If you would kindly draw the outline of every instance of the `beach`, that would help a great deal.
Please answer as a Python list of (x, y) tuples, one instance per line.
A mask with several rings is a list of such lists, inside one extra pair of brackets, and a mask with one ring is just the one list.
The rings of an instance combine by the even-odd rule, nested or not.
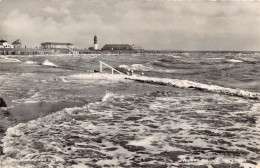
[[(77, 55), (0, 56), (0, 96), (7, 102), (8, 108), (1, 108), (0, 135), (3, 149), (0, 165), (4, 167), (125, 167), (220, 167), (254, 167), (259, 163), (260, 157), (259, 153), (260, 137), (259, 131), (260, 65), (260, 54), (256, 52), (246, 53), (227, 53), (187, 52), (179, 53), (97, 54)], [(135, 70), (133, 76), (115, 74), (111, 74), (110, 68), (104, 68), (103, 74), (93, 72), (99, 70), (99, 61), (102, 61), (121, 71)]]

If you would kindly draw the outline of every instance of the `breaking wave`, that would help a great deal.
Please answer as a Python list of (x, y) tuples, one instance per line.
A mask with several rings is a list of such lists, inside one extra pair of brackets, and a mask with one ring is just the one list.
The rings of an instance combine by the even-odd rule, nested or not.
[(124, 65), (120, 65), (119, 68), (121, 68), (125, 69), (129, 71), (132, 70), (139, 71), (148, 72), (146, 71), (155, 72), (170, 73), (172, 73), (176, 71), (177, 70), (171, 69), (156, 69), (151, 66), (147, 66), (142, 64), (134, 64), (130, 66), (123, 64)]
[(200, 83), (186, 80), (173, 79), (165, 78), (158, 78), (148, 77), (132, 76), (128, 77), (127, 78), (127, 79), (131, 79), (136, 81), (148, 83), (163, 85), (171, 85), (176, 87), (185, 88), (193, 88), (199, 90), (211, 91), (213, 92), (225, 94), (229, 95), (242, 97), (254, 99), (258, 99), (260, 98), (260, 94), (258, 93), (246, 91), (239, 89), (235, 89), (223, 87), (215, 85), (211, 85), (205, 84)]
[(26, 63), (24, 64), (36, 65), (39, 63), (32, 61), (27, 61), (23, 63)]
[(5, 63), (11, 62), (9, 63), (16, 62), (20, 62), (20, 60), (13, 58), (8, 58), (10, 57), (0, 55), (0, 62)]
[(51, 62), (46, 59), (45, 62), (42, 63), (42, 65), (54, 67), (59, 67), (57, 65)]
[(103, 96), (102, 101), (106, 101), (110, 98), (115, 96), (115, 94), (111, 92), (107, 92), (109, 93), (106, 93), (104, 97)]
[(129, 70), (144, 71), (151, 71), (154, 69), (151, 67), (149, 67), (142, 64), (134, 64), (129, 66), (124, 64), (122, 65), (120, 65), (119, 68), (123, 68)]
[(243, 61), (235, 59), (230, 59), (226, 61), (229, 61), (227, 62), (238, 63), (242, 63)]
[(64, 79), (68, 81), (73, 81), (83, 83), (89, 83), (102, 84), (109, 83), (126, 82), (130, 82), (125, 80), (125, 75), (119, 74), (108, 74), (92, 73), (88, 73), (86, 74), (82, 74), (70, 75), (69, 77), (65, 78)]
[[(155, 164), (158, 167), (178, 167), (192, 164), (183, 162), (184, 158), (196, 159), (217, 160), (208, 163), (208, 165), (224, 166), (226, 167), (253, 166), (257, 151), (254, 147), (254, 140), (259, 136), (255, 133), (259, 128), (255, 127), (256, 119), (250, 115), (241, 119), (241, 115), (234, 115), (234, 112), (245, 112), (259, 110), (259, 105), (252, 106), (244, 106), (244, 102), (239, 98), (229, 97), (224, 97), (220, 95), (202, 94), (197, 94), (186, 92), (185, 94), (178, 92), (154, 92), (145, 94), (140, 96), (134, 95), (123, 96), (111, 93), (107, 93), (101, 102), (90, 103), (81, 107), (66, 108), (60, 111), (27, 123), (21, 123), (14, 127), (8, 128), (6, 135), (3, 139), (3, 148), (5, 155), (1, 156), (2, 163), (0, 164), (3, 168), (12, 167), (20, 168), (25, 167), (32, 167), (36, 164), (40, 167), (48, 166), (73, 167), (87, 166), (92, 167), (150, 167)], [(227, 163), (224, 165), (220, 161), (224, 159), (239, 159), (239, 163)], [(193, 165), (203, 165), (205, 162), (192, 162)], [(214, 103), (214, 109), (207, 109), (207, 107), (211, 107)], [(227, 110), (232, 107), (232, 112)], [(224, 110), (226, 115), (221, 115)], [(188, 102), (188, 106), (183, 105)], [(245, 137), (248, 141), (243, 141)], [(245, 158), (249, 158), (245, 162)]]

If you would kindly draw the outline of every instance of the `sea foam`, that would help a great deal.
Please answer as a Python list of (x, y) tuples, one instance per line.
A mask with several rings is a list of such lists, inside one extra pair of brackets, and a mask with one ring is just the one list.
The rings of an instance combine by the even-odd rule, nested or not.
[[(251, 143), (258, 137), (255, 133), (258, 129), (253, 126), (248, 126), (246, 122), (240, 121), (240, 116), (233, 116), (233, 111), (226, 111), (226, 115), (221, 115), (227, 105), (241, 107), (237, 102), (239, 98), (207, 93), (197, 92), (196, 96), (189, 92), (185, 95), (181, 94), (183, 92), (173, 92), (163, 95), (157, 92), (146, 95), (129, 95), (125, 96), (108, 93), (104, 96), (103, 101), (99, 102), (91, 103), (82, 107), (67, 108), (63, 110), (27, 123), (22, 123), (7, 130), (6, 135), (3, 139), (5, 155), (0, 158), (4, 162), (0, 163), (3, 168), (14, 167), (33, 167), (36, 163), (38, 167), (43, 167), (47, 165), (61, 167), (79, 167), (85, 165), (91, 167), (98, 166), (102, 167), (106, 166), (111, 167), (134, 167), (137, 163), (139, 167), (149, 167), (154, 164), (172, 166), (180, 167), (180, 165), (202, 165), (204, 162), (180, 163), (181, 158), (191, 158), (195, 157), (208, 159), (214, 157), (221, 159), (229, 158), (233, 158), (233, 154), (240, 152), (238, 157), (253, 157), (257, 151), (250, 151), (256, 144)], [(22, 163), (15, 160), (16, 159), (26, 160), (27, 159), (43, 160), (47, 158), (54, 160), (54, 162), (28, 162)], [(204, 114), (195, 112), (213, 105), (212, 103), (218, 107)], [(250, 111), (250, 106), (245, 109), (238, 109), (234, 111)], [(238, 137), (226, 137), (226, 135), (231, 135), (234, 131)], [(251, 110), (257, 110), (259, 106), (254, 106)], [(221, 125), (230, 123), (230, 126), (224, 127)], [(222, 152), (231, 151), (231, 153), (223, 153), (219, 154), (218, 151)], [(187, 107), (182, 104), (186, 102), (190, 103)], [(245, 138), (249, 138), (248, 141), (242, 142)], [(239, 127), (235, 126), (238, 122), (241, 126)], [(217, 128), (219, 122), (221, 129)], [(247, 131), (242, 131), (245, 126)], [(219, 147), (225, 148), (220, 151)], [(215, 161), (209, 164), (216, 164)], [(68, 165), (73, 162), (75, 165)], [(156, 102), (158, 106), (153, 106)], [(247, 163), (247, 165), (252, 166), (252, 164)], [(215, 101), (209, 101), (210, 98)], [(229, 132), (225, 129), (231, 129)]]
[(11, 58), (7, 56), (2, 56), (1, 54), (0, 58), (0, 62), (6, 63), (19, 62), (21, 61), (15, 58)]
[(234, 96), (247, 97), (245, 98), (259, 99), (260, 97), (259, 93), (256, 93), (243, 90), (239, 89), (228, 88), (215, 85), (211, 85), (205, 84), (200, 83), (187, 80), (172, 79), (166, 78), (145, 77), (142, 76), (128, 76), (130, 77), (126, 77), (126, 79), (129, 79), (142, 82), (149, 83), (157, 84), (162, 85), (171, 85), (176, 87), (185, 88), (193, 88), (201, 90), (210, 91), (225, 94)]
[(57, 65), (51, 62), (46, 59), (45, 62), (44, 61), (42, 65), (55, 67), (59, 67)]

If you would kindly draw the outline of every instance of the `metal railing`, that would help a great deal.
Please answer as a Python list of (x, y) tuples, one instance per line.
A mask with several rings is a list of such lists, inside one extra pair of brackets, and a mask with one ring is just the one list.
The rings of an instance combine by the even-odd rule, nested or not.
[(68, 47), (69, 51), (73, 52), (70, 54), (72, 54), (76, 53), (70, 48), (69, 49)]
[(100, 65), (100, 73), (104, 72), (103, 71), (103, 65), (104, 65), (109, 68), (111, 69), (111, 73), (114, 74), (114, 71), (120, 74), (125, 74), (117, 70), (111, 66), (101, 61), (99, 61)]

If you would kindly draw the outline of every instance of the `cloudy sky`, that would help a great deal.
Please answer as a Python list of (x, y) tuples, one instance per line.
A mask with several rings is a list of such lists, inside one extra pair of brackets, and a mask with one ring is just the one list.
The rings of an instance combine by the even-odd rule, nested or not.
[(121, 43), (138, 44), (147, 49), (163, 49), (186, 50), (260, 50), (260, 1), (220, 1), (192, 0), (188, 1), (154, 0), (0, 0), (0, 38), (4, 38), (11, 43), (17, 39), (21, 39), (23, 43), (29, 47), (39, 46), (41, 42), (71, 42), (78, 48), (87, 48), (93, 44), (93, 36), (97, 34), (100, 48), (107, 43)]

